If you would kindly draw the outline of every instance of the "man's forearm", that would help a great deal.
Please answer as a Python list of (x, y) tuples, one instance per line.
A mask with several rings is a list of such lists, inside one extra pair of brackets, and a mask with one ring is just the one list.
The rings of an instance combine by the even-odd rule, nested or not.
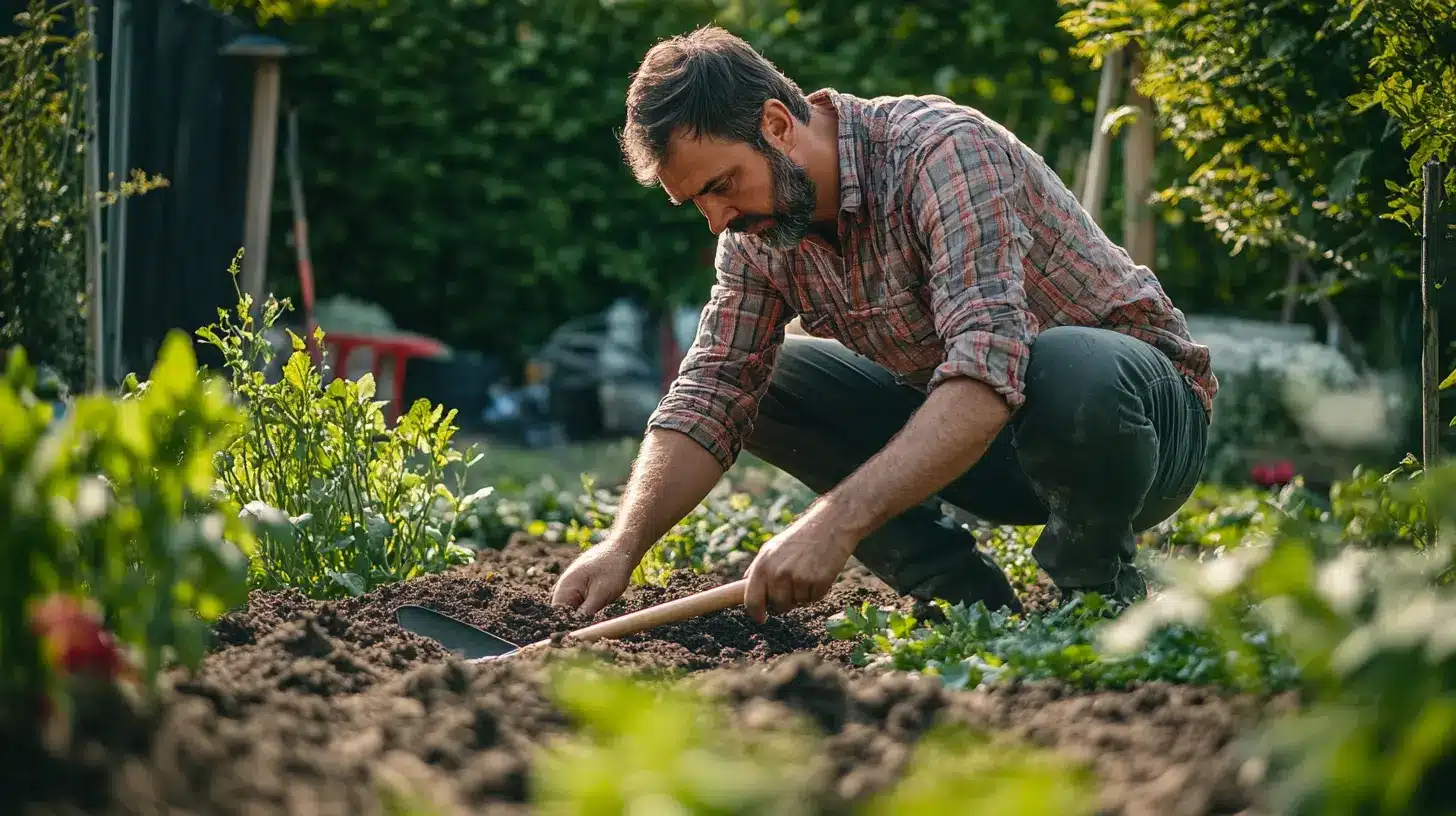
[(962, 377), (949, 380), (935, 389), (902, 430), (879, 452), (824, 497), (821, 503), (830, 509), (861, 539), (904, 511), (920, 503), (964, 473), (978, 461), (1010, 416), (1004, 399), (990, 387), (978, 381)]
[(608, 536), (615, 545), (626, 547), (639, 561), (650, 548), (698, 505), (723, 475), (723, 468), (712, 454), (686, 434), (655, 427), (647, 433), (633, 467), (631, 476)]

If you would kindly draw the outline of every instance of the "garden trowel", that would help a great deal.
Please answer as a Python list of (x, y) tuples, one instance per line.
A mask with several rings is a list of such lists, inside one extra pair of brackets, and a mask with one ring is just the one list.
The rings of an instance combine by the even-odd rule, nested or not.
[[(567, 633), (562, 640), (578, 643), (623, 637), (669, 623), (687, 620), (743, 603), (746, 586), (746, 578), (726, 585), (610, 619)], [(521, 647), (487, 631), (441, 612), (417, 605), (402, 605), (396, 609), (396, 621), (406, 630), (432, 639), (471, 662), (480, 662), (550, 645), (550, 637)]]

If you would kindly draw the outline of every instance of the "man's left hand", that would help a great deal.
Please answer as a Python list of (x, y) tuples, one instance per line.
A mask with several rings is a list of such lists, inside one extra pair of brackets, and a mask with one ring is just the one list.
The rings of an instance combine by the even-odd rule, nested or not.
[(768, 612), (781, 613), (818, 601), (826, 595), (859, 542), (859, 536), (832, 518), (835, 514), (823, 505), (817, 505), (764, 545), (748, 570), (745, 605), (748, 614), (758, 623), (765, 622)]

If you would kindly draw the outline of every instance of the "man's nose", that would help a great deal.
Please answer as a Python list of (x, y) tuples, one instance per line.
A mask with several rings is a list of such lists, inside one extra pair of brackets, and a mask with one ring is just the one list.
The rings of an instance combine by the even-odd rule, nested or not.
[(718, 205), (710, 203), (699, 203), (699, 208), (709, 223), (710, 230), (715, 237), (725, 230), (735, 217), (739, 216), (737, 209), (730, 206)]

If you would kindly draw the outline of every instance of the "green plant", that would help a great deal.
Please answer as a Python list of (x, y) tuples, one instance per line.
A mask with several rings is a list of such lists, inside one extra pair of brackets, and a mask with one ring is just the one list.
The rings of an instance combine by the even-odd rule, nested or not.
[(199, 374), (191, 345), (183, 334), (169, 334), (148, 380), (120, 398), (99, 394), (79, 397), (63, 419), (55, 419), (52, 405), (32, 394), (35, 374), (23, 348), (12, 349), (0, 388), (0, 535), (5, 541), (0, 557), (0, 701), (29, 699), (46, 682), (33, 633), (28, 628), (27, 603), (60, 594), (84, 595), (97, 603), (106, 628), (137, 655), (145, 681), (171, 660), (193, 665), (206, 648), (209, 622), (245, 599), (247, 566), (255, 541), (233, 502), (214, 492), (213, 455), (234, 437), (242, 417), (221, 381)]
[[(1367, 0), (1339, 0), (1340, 6), (1348, 10), (1352, 23), (1369, 22), (1375, 51), (1363, 83), (1364, 89), (1349, 99), (1359, 113), (1378, 106), (1402, 127), (1401, 144), (1409, 153), (1408, 167), (1410, 182), (1402, 185), (1392, 178), (1384, 183), (1391, 195), (1385, 217), (1418, 229), (1423, 188), (1423, 165), (1432, 158), (1448, 162), (1456, 160), (1456, 45), (1452, 44), (1451, 31), (1456, 24), (1456, 11), (1444, 0), (1399, 0), (1395, 2), (1371, 2)], [(1456, 167), (1451, 167), (1444, 182), (1448, 191), (1456, 191)]]
[[(84, 118), (85, 66), (97, 56), (87, 28), (90, 5), (78, 0), (30, 0), (15, 18), (17, 33), (0, 39), (0, 346), (25, 346), (35, 362), (53, 370), (61, 380), (75, 388), (82, 381), (85, 366), (84, 311), (87, 296), (83, 273), (89, 202), (102, 206), (167, 185), (167, 180), (136, 171), (113, 191), (87, 191), (83, 179), (88, 124)], [(76, 33), (71, 37), (62, 32), (68, 22)]]
[[(970, 606), (936, 601), (942, 620), (927, 622), (897, 610), (878, 609), (867, 602), (858, 609), (850, 608), (830, 619), (827, 630), (837, 639), (858, 641), (851, 659), (856, 665), (937, 675), (947, 687), (962, 689), (1011, 680), (1059, 679), (1084, 688), (1122, 688), (1133, 682), (1161, 680), (1180, 683), (1213, 684), (1242, 689), (1279, 688), (1292, 682), (1290, 671), (1276, 651), (1256, 648), (1252, 660), (1231, 661), (1215, 640), (1190, 627), (1168, 627), (1136, 653), (1114, 658), (1097, 647), (1098, 632), (1124, 608), (1094, 594), (1077, 597), (1047, 614), (1013, 615), (1004, 610), (989, 612), (981, 602)], [(1250, 640), (1259, 644), (1268, 640), (1255, 636)]]
[(794, 814), (822, 812), (817, 793), (823, 788), (825, 768), (808, 757), (809, 733), (788, 726), (767, 731), (729, 727), (722, 711), (687, 691), (657, 683), (640, 682), (617, 674), (576, 668), (558, 672), (552, 685), (559, 704), (580, 726), (581, 736), (553, 744), (540, 759), (532, 783), (532, 803), (544, 813), (613, 814), (665, 809), (669, 812), (716, 814)]
[(1173, 4), (1144, 0), (1060, 0), (1069, 9), (1061, 24), (1079, 40), (1074, 52), (1100, 62), (1120, 48), (1136, 47), (1143, 64), (1137, 87), (1154, 103), (1166, 136), (1195, 165), (1184, 183), (1164, 189), (1159, 197), (1170, 204), (1189, 199), (1201, 209), (1200, 219), (1233, 246), (1276, 244), (1314, 258), (1327, 251), (1350, 270), (1371, 260), (1385, 265), (1406, 260), (1412, 246), (1404, 232), (1381, 236), (1360, 216), (1372, 214), (1359, 193), (1373, 172), (1381, 179), (1404, 170), (1405, 160), (1377, 150), (1386, 123), (1377, 118), (1353, 116), (1348, 98), (1361, 89), (1360, 75), (1374, 54), (1369, 25), (1351, 25), (1349, 15), (1330, 4), (1291, 0), (1192, 0)]
[(1040, 576), (1040, 568), (1031, 552), (1043, 529), (1042, 525), (1028, 526), (997, 526), (984, 529), (982, 537), (978, 540), (978, 544), (991, 552), (997, 564), (1007, 575), (1013, 586), (1023, 589), (1036, 585)]
[(1428, 543), (1426, 507), (1412, 490), (1423, 471), (1414, 456), (1408, 455), (1398, 467), (1384, 473), (1366, 468), (1356, 468), (1350, 479), (1334, 484), (1331, 490), (1331, 520), (1340, 526), (1350, 541), (1377, 547), (1421, 547)]
[[(802, 505), (802, 498), (791, 494), (782, 495), (767, 505), (755, 502), (750, 494), (736, 490), (731, 482), (723, 481), (690, 513), (649, 549), (633, 573), (631, 580), (638, 584), (662, 585), (674, 570), (686, 569), (700, 574), (726, 565), (735, 566), (749, 560), (766, 543), (789, 525)], [(610, 526), (616, 510), (616, 497), (593, 489), (593, 480), (583, 477), (587, 501), (581, 518), (570, 521), (565, 537), (584, 549), (601, 540)]]
[(830, 770), (841, 760), (828, 756), (820, 733), (789, 709), (733, 725), (718, 700), (685, 683), (642, 680), (622, 672), (578, 664), (556, 669), (553, 678), (553, 696), (580, 730), (549, 745), (532, 775), (531, 804), (543, 813), (608, 814), (647, 812), (714, 814), (899, 814), (996, 810), (1021, 814), (1074, 815), (1095, 812), (1094, 780), (1089, 770), (1050, 752), (986, 736), (948, 722), (935, 724), (922, 736), (907, 759), (905, 776), (893, 787), (854, 803), (841, 802), (832, 792)]
[(860, 810), (867, 816), (886, 816), (945, 812), (1008, 813), (1020, 816), (1088, 816), (1097, 812), (1096, 779), (1090, 771), (1047, 751), (1001, 741), (993, 742), (982, 735), (959, 729), (938, 726), (920, 739), (908, 761), (906, 775), (891, 789), (876, 796)]
[[(1181, 564), (1167, 590), (1130, 610), (1102, 632), (1102, 648), (1116, 655), (1134, 654), (1168, 627), (1195, 626), (1229, 651), (1248, 655), (1250, 631), (1269, 631), (1297, 668), (1306, 705), (1292, 717), (1268, 723), (1248, 740), (1243, 750), (1265, 763), (1270, 804), (1276, 812), (1294, 814), (1443, 813), (1449, 798), (1445, 780), (1456, 767), (1456, 744), (1451, 737), (1456, 720), (1456, 654), (1448, 624), (1456, 609), (1456, 589), (1438, 580), (1451, 569), (1449, 546), (1376, 548), (1345, 543), (1346, 527), (1316, 514), (1290, 513), (1280, 517), (1276, 534), (1264, 545), (1243, 547), (1205, 564)], [(1396, 490), (1399, 499), (1421, 502), (1442, 523), (1456, 516), (1456, 472), (1443, 465)]]
[(1275, 512), (1269, 503), (1271, 498), (1269, 490), (1247, 487), (1233, 488), (1216, 484), (1202, 483), (1196, 486), (1192, 495), (1167, 523), (1165, 531), (1150, 531), (1145, 536), (1144, 546), (1150, 546), (1170, 552), (1187, 551), (1195, 555), (1239, 546), (1254, 533), (1263, 529), (1270, 513)]
[[(417, 400), (393, 427), (386, 425), (370, 374), (355, 382), (338, 377), (325, 384), (303, 339), (291, 333), (292, 350), (277, 381), (270, 382), (263, 372), (274, 352), (264, 336), (289, 303), (269, 297), (256, 319), (251, 296), (242, 295), (233, 314), (220, 309), (218, 322), (198, 330), (198, 336), (221, 351), (235, 391), (244, 402), (248, 420), (244, 431), (217, 457), (221, 487), (262, 525), (253, 583), (262, 588), (295, 587), (312, 597), (358, 596), (375, 587), (468, 562), (472, 552), (454, 542), (458, 516), (489, 492), (489, 487), (459, 497), (444, 484), (445, 471), (458, 464), (457, 477), (462, 485), (477, 455), (468, 460), (452, 446), (454, 412)], [(321, 349), (323, 336), (320, 330), (313, 339)], [(236, 259), (230, 269), (236, 280)]]

